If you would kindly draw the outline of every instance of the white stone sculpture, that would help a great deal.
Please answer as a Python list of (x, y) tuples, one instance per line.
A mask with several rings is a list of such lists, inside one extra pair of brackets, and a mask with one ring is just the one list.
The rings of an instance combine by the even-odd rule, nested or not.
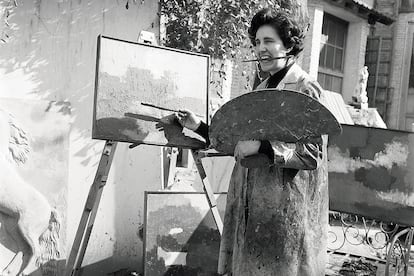
[(368, 109), (368, 103), (367, 90), (366, 92), (368, 78), (369, 74), (367, 65), (366, 67), (365, 65), (360, 71), (359, 73), (358, 82), (355, 89), (353, 99), (356, 103), (360, 104), (362, 110), (363, 109)]
[[(5, 111), (0, 110), (0, 222), (13, 242), (18, 250), (10, 262), (0, 273), (1, 276), (10, 275), (29, 275), (33, 269), (59, 256), (59, 234), (60, 226), (59, 217), (56, 211), (52, 209), (45, 197), (31, 185), (24, 180), (18, 173), (16, 169), (16, 164), (25, 162), (29, 151), (29, 147), (27, 135), (16, 123), (13, 117)], [(47, 275), (56, 275), (49, 272)], [(21, 262), (20, 268), (17, 264)]]

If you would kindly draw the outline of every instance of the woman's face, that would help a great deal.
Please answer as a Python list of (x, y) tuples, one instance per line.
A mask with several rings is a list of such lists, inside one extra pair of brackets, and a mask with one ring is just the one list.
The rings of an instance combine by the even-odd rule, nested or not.
[[(284, 57), (291, 49), (286, 49), (276, 30), (272, 26), (268, 25), (263, 25), (257, 30), (256, 35), (255, 44), (256, 42), (255, 51), (258, 58), (263, 59), (277, 57)], [(286, 66), (286, 59), (275, 59), (268, 61), (260, 61), (260, 64), (263, 71), (273, 74), (277, 72), (281, 69)]]

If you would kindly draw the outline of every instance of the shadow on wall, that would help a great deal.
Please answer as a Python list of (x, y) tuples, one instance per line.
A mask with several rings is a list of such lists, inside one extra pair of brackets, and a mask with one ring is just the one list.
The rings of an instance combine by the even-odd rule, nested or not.
[[(69, 101), (73, 109), (71, 137), (70, 141), (69, 188), (72, 198), (67, 199), (74, 207), (68, 207), (75, 215), (68, 212), (68, 241), (73, 240), (73, 234), (79, 222), (79, 214), (84, 202), (70, 200), (87, 197), (84, 193), (92, 183), (85, 183), (85, 179), (91, 179), (95, 174), (102, 143), (91, 139), (91, 133), (96, 57), (96, 39), (99, 33), (128, 40), (137, 40), (140, 29), (158, 33), (158, 1), (131, 1), (127, 10), (125, 1), (76, 0), (60, 1), (35, 1), (18, 1), (19, 6), (14, 9), (9, 19), (10, 27), (7, 42), (0, 44), (0, 90), (4, 97), (32, 99), (43, 99), (51, 101)], [(138, 228), (136, 220), (140, 221), (140, 211), (143, 195), (135, 194), (135, 198), (126, 198), (129, 194), (134, 194), (137, 188), (131, 188), (135, 179), (131, 175), (124, 182), (123, 175), (131, 165), (126, 166), (123, 160), (120, 165), (113, 169), (112, 175), (120, 182), (116, 188), (113, 215), (117, 220), (113, 226), (114, 230), (112, 239), (117, 241), (126, 238), (127, 242), (134, 240), (132, 244), (127, 244), (128, 250), (122, 252), (123, 244), (115, 246), (115, 253), (124, 257), (114, 257), (110, 263), (112, 267), (122, 267), (125, 258), (136, 267), (140, 267), (140, 243), (134, 231), (126, 231)], [(125, 154), (129, 156), (125, 162), (135, 162), (138, 157), (131, 157), (132, 153), (120, 150), (119, 159)], [(99, 260), (104, 249), (99, 249), (95, 254)], [(0, 0), (0, 8), (11, 1)], [(143, 184), (149, 189), (154, 186), (154, 182)], [(147, 166), (150, 163), (142, 162), (136, 166)], [(131, 221), (126, 221), (126, 214), (131, 215)], [(71, 246), (66, 245), (68, 254)], [(111, 216), (109, 224), (114, 223)], [(137, 170), (135, 166), (129, 170)], [(134, 203), (132, 208), (128, 202)]]
[[(78, 157), (83, 157), (84, 165), (88, 165), (90, 150), (97, 142), (90, 140), (90, 131), (92, 120), (92, 111), (94, 90), (97, 40), (98, 34), (107, 34), (123, 39), (136, 40), (141, 29), (156, 32), (158, 26), (156, 13), (149, 17), (141, 15), (150, 9), (156, 10), (151, 3), (139, 3), (131, 2), (127, 10), (124, 2), (106, 2), (94, 0), (84, 1), (57, 1), (53, 3), (46, 1), (36, 0), (34, 1), (18, 1), (18, 6), (13, 9), (9, 21), (10, 25), (7, 42), (0, 44), (0, 86), (3, 96), (7, 97), (44, 99), (49, 100), (65, 100), (70, 102), (75, 110), (73, 117), (76, 135), (76, 139), (82, 141), (83, 145), (76, 153)], [(129, 21), (137, 22), (137, 27), (133, 30), (128, 32), (126, 26)], [(0, 7), (8, 5), (10, 1), (0, 0)], [(139, 17), (148, 18), (147, 22), (139, 22)]]
[[(82, 275), (96, 275), (119, 276), (140, 275), (142, 274), (138, 274), (135, 270), (131, 269), (128, 267), (119, 267), (119, 259), (116, 257), (110, 257), (97, 262), (84, 266), (83, 266), (81, 271)], [(118, 267), (115, 270), (114, 267)]]
[[(67, 185), (68, 146), (70, 107), (69, 103), (54, 103), (45, 101), (0, 98), (1, 125), (0, 130), (1, 135), (0, 142), (0, 165), (3, 169), (0, 178), (0, 269), (8, 271), (12, 274), (23, 269), (25, 274), (33, 268), (37, 257), (41, 264), (53, 259), (58, 259), (64, 255), (60, 244), (65, 244), (66, 207)], [(7, 255), (14, 253), (15, 257)]]

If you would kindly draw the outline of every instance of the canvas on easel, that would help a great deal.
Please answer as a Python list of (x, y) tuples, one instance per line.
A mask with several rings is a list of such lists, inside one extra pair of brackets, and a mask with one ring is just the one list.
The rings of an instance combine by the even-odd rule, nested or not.
[[(220, 232), (215, 223), (208, 203), (205, 194), (196, 192), (184, 192), (162, 191), (160, 192), (145, 192), (144, 263), (143, 271), (146, 276), (171, 275), (192, 275), (215, 276), (218, 264), (220, 241)], [(214, 194), (220, 215), (224, 217), (226, 202), (226, 193)]]
[(144, 144), (199, 149), (205, 147), (205, 141), (202, 137), (187, 129), (183, 129), (175, 119), (174, 111), (187, 108), (192, 110), (204, 120), (208, 117), (208, 88), (209, 56), (170, 48), (121, 40), (104, 36), (98, 36), (98, 46), (93, 127), (92, 138), (97, 139)]
[(207, 201), (219, 233), (222, 234), (223, 224), (219, 214), (215, 198), (201, 161), (198, 150), (206, 148), (206, 140), (190, 130), (184, 129), (178, 122), (174, 113), (187, 108), (193, 110), (204, 122), (208, 116), (208, 88), (209, 56), (162, 47), (99, 36), (98, 41), (92, 138), (106, 141), (93, 183), (90, 189), (67, 263), (65, 276), (78, 276), (83, 271), (81, 267), (98, 209), (104, 186), (105, 186), (118, 142), (126, 142), (133, 143), (132, 147), (141, 144), (177, 147), (191, 149), (192, 154), (195, 158), (195, 163), (203, 184)]

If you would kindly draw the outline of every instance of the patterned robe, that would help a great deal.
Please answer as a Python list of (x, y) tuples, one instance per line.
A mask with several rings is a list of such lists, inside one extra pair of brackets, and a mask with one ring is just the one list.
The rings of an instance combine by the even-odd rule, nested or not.
[[(326, 149), (327, 137), (322, 137), (322, 142), (318, 144), (289, 144), (276, 141), (270, 141), (276, 158), (274, 164), (269, 166), (251, 169), (243, 168), (238, 161), (235, 165), (229, 187), (224, 222), (224, 226), (220, 249), (219, 266), (218, 273), (236, 276), (323, 276), (325, 271), (328, 218), (328, 178)], [(320, 86), (309, 77), (298, 65), (294, 64), (288, 71), (276, 88), (300, 91), (318, 99), (322, 92)], [(257, 89), (265, 88), (268, 80), (264, 80)]]

